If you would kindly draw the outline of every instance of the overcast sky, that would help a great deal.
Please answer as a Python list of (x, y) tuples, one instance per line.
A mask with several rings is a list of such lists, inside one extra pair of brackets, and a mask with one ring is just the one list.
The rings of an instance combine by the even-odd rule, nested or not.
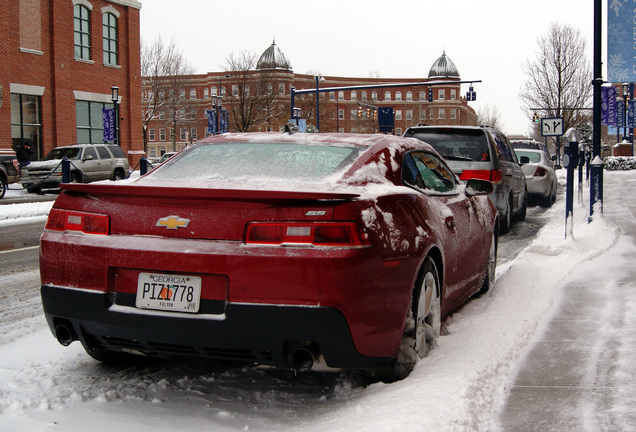
[[(199, 73), (221, 70), (229, 54), (245, 50), (260, 55), (274, 40), (289, 60), (295, 73), (319, 73), (329, 76), (377, 76), (389, 78), (426, 78), (432, 64), (444, 51), (457, 67), (463, 80), (482, 80), (475, 87), (478, 101), (469, 103), (477, 111), (487, 103), (501, 113), (504, 133), (512, 134), (527, 133), (530, 122), (520, 107), (519, 92), (526, 79), (522, 66), (537, 57), (537, 37), (545, 35), (551, 22), (572, 25), (580, 29), (588, 44), (589, 60), (592, 61), (594, 0), (457, 0), (453, 1), (409, 0), (321, 0), (317, 1), (245, 0), (224, 1), (212, 0), (142, 0), (141, 17), (141, 37), (147, 44), (161, 37), (166, 43), (173, 39)], [(604, 1), (603, 22), (605, 27), (606, 0)], [(468, 89), (464, 84), (462, 94)]]

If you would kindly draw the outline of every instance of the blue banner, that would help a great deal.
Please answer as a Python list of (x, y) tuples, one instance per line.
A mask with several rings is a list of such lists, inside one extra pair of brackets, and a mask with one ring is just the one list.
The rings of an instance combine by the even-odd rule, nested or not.
[(227, 109), (223, 107), (221, 109), (219, 123), (219, 133), (227, 133), (229, 130), (229, 113)]
[(206, 110), (206, 115), (208, 122), (208, 133), (211, 135), (216, 135), (217, 133), (217, 117), (216, 110)]
[(102, 109), (103, 127), (103, 141), (114, 141), (115, 137), (115, 127), (114, 108), (108, 109)]
[(601, 125), (615, 125), (617, 116), (616, 109), (616, 88), (612, 86), (610, 87), (602, 87), (601, 92)]
[(633, 2), (621, 0), (608, 0), (607, 39), (607, 49), (608, 57), (607, 61), (608, 77), (608, 82), (619, 83), (636, 81), (636, 45), (632, 36), (636, 34), (636, 19)]

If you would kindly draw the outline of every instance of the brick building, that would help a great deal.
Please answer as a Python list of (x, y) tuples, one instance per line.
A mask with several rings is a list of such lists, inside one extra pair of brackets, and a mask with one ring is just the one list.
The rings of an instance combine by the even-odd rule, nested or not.
[(141, 104), (140, 53), (140, 39), (139, 16), (141, 3), (134, 0), (0, 0), (0, 148), (7, 148), (24, 143), (31, 144), (34, 160), (40, 159), (54, 147), (79, 143), (98, 143), (103, 142), (102, 108), (113, 108), (111, 86), (119, 86), (120, 144), (133, 163), (140, 155), (135, 154), (142, 148), (140, 121)]
[[(476, 125), (477, 115), (461, 92), (460, 75), (455, 65), (445, 53), (432, 64), (427, 78), (382, 78), (322, 76), (318, 78), (318, 88), (329, 91), (320, 92), (318, 108), (316, 104), (316, 93), (295, 95), (295, 106), (302, 109), (302, 117), (310, 128), (315, 129), (318, 123), (321, 132), (347, 132), (370, 133), (379, 132), (377, 116), (373, 113), (376, 107), (393, 107), (395, 117), (394, 134), (402, 134), (406, 128), (420, 123), (435, 124), (457, 124)], [(274, 42), (260, 57), (254, 70), (238, 72), (226, 71), (212, 72), (185, 77), (183, 115), (178, 123), (160, 109), (148, 126), (148, 157), (156, 157), (173, 150), (173, 137), (178, 150), (208, 134), (206, 111), (211, 109), (211, 97), (220, 94), (223, 98), (223, 105), (229, 112), (229, 130), (268, 131), (282, 131), (291, 117), (291, 89), (316, 89), (316, 76), (294, 73), (290, 62)], [(245, 104), (241, 95), (254, 98), (260, 93), (264, 100), (247, 129), (234, 118)], [(356, 89), (328, 90), (354, 86), (360, 87)], [(432, 92), (432, 101), (429, 103), (429, 88)], [(440, 82), (447, 82), (442, 85), (426, 85)], [(318, 122), (316, 117), (317, 109), (320, 113)], [(378, 85), (378, 88), (361, 88)], [(403, 85), (413, 83), (418, 85)]]

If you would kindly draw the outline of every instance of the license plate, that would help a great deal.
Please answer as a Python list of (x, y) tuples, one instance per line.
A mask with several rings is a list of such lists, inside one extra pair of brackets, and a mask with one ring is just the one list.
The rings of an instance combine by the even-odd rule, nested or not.
[(194, 313), (198, 312), (200, 303), (201, 289), (201, 277), (186, 275), (179, 275), (155, 273), (139, 273), (136, 301), (136, 307), (144, 309), (150, 309)]

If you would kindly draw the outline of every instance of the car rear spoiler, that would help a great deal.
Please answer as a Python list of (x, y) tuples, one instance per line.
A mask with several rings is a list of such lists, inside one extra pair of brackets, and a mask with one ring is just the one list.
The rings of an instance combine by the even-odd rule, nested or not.
[(88, 184), (66, 183), (60, 185), (62, 193), (66, 193), (70, 195), (77, 194), (92, 196), (119, 196), (169, 199), (173, 198), (180, 199), (208, 199), (234, 201), (248, 200), (254, 202), (320, 201), (348, 201), (358, 198), (360, 194), (340, 192), (319, 192), (241, 189), (191, 188), (177, 187), (105, 184)]

